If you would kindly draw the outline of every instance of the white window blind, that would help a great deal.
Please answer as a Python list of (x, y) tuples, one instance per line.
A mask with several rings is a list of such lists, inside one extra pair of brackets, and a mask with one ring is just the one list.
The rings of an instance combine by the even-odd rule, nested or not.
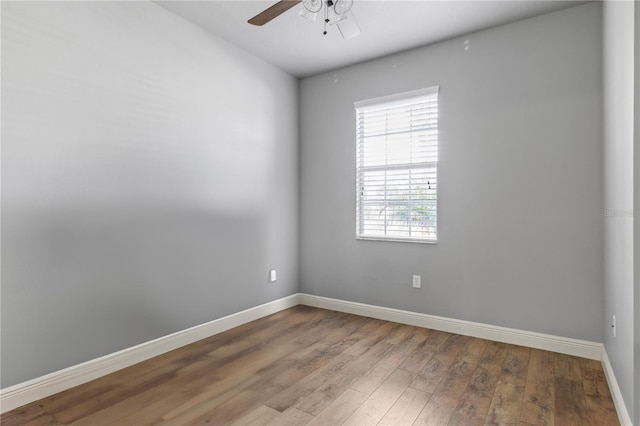
[(438, 151), (438, 86), (355, 103), (357, 138), (356, 172), (357, 188), (357, 238), (383, 240), (429, 242), (437, 242), (437, 173)]

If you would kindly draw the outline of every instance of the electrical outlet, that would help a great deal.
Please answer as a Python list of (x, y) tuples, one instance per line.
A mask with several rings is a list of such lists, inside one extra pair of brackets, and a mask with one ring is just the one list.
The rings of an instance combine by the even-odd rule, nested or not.
[(612, 317), (612, 326), (611, 324), (613, 336), (616, 337), (616, 317), (614, 314)]
[(277, 278), (277, 274), (275, 269), (273, 270), (271, 270), (269, 274), (269, 282), (276, 282)]
[(421, 276), (419, 275), (413, 275), (413, 279), (412, 282), (413, 288), (421, 288)]

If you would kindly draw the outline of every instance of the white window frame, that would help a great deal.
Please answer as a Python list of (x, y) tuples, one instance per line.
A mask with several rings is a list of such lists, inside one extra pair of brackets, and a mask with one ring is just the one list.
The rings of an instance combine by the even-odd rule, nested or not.
[[(436, 244), (438, 239), (437, 228), (437, 168), (438, 164), (437, 153), (439, 141), (438, 130), (438, 102), (439, 86), (433, 87), (355, 102), (356, 120), (356, 240), (366, 240), (408, 242)], [(428, 142), (418, 142), (421, 149), (435, 149), (435, 154), (422, 157), (411, 152), (409, 162), (399, 163), (388, 160), (389, 155), (385, 154), (384, 164), (365, 164), (367, 138), (374, 138), (365, 129), (364, 121), (367, 114), (391, 111), (397, 107), (409, 107), (417, 102), (429, 107), (427, 125), (414, 125), (413, 116), (410, 111), (405, 118), (412, 123), (400, 132), (411, 138), (428, 130), (429, 134)], [(409, 175), (407, 189), (409, 194), (407, 230), (394, 230), (393, 220), (388, 218), (386, 212), (390, 204), (402, 205), (406, 192), (401, 201), (396, 198), (387, 199), (392, 178), (387, 178), (389, 172), (395, 172), (407, 171)], [(366, 208), (380, 202), (379, 198), (373, 202), (369, 201), (366, 194), (372, 193), (372, 187), (367, 191), (365, 173), (384, 171), (384, 185), (375, 184), (376, 189), (384, 188), (384, 218), (366, 220)], [(430, 225), (428, 235), (412, 235), (412, 226), (414, 206), (425, 209), (427, 205), (429, 213), (427, 217)], [(411, 177), (415, 173), (423, 173), (422, 177), (431, 175), (427, 201), (424, 195), (419, 199), (413, 199)], [(389, 137), (399, 133), (387, 130), (389, 125), (385, 117), (384, 122), (384, 130), (374, 134), (376, 138), (385, 137), (386, 151), (388, 153)], [(376, 228), (376, 223), (382, 223), (383, 229)], [(394, 186), (396, 190), (405, 186)], [(367, 227), (376, 231), (366, 231)]]

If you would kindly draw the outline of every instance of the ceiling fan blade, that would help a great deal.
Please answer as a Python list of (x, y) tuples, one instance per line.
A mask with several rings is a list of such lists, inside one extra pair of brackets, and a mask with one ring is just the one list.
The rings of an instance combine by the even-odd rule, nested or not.
[(338, 22), (337, 25), (344, 39), (349, 39), (355, 37), (359, 35), (361, 31), (359, 26), (352, 12), (349, 12), (346, 16), (346, 18)]
[(281, 0), (252, 18), (248, 20), (248, 23), (253, 24), (251, 25), (261, 26), (265, 24), (301, 2), (301, 0)]

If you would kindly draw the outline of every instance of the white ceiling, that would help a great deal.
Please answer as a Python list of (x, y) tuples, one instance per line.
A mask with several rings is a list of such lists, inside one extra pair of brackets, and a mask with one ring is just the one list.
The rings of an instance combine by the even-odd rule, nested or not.
[(248, 24), (247, 20), (276, 2), (267, 0), (252, 1), (234, 0), (222, 1), (218, 0), (200, 1), (181, 0), (177, 1), (158, 1), (157, 4), (297, 77), (305, 77), (359, 62), (474, 32), (480, 30), (581, 4), (583, 1), (538, 1), (520, 0), (486, 1), (482, 0), (468, 1), (442, 0), (438, 1), (368, 0), (355, 0), (352, 10), (361, 29), (361, 35), (347, 40), (343, 39), (336, 27), (329, 27), (327, 35), (323, 35), (323, 22), (319, 18), (315, 24), (298, 15), (303, 5), (298, 5), (261, 27)]

